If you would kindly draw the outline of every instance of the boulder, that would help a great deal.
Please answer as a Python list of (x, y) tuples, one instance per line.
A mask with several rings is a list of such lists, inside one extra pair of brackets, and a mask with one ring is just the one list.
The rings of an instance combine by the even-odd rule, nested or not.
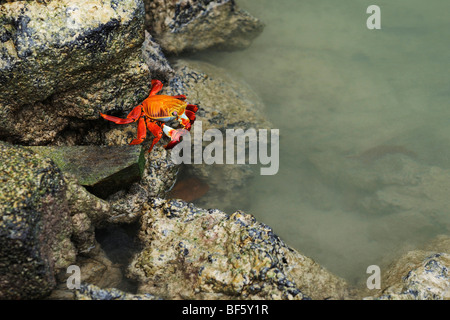
[(234, 0), (145, 0), (146, 14), (146, 28), (166, 52), (170, 54), (179, 54), (183, 52), (193, 52), (210, 48), (228, 50), (244, 49), (250, 45), (253, 39), (257, 37), (262, 31), (265, 26), (259, 20), (237, 6)]
[[(139, 182), (133, 183), (128, 190), (122, 190), (109, 196), (108, 200), (111, 205), (112, 214), (108, 219), (109, 222), (116, 223), (128, 223), (136, 221), (141, 216), (142, 206), (149, 201), (149, 197), (163, 197), (175, 183), (181, 165), (172, 162), (170, 151), (163, 148), (165, 138), (155, 145), (153, 149), (149, 154), (148, 150), (152, 141), (151, 133), (148, 133), (148, 137), (142, 144), (144, 159), (144, 166), (142, 176)], [(109, 146), (123, 146), (129, 144), (130, 141), (135, 138), (138, 126), (134, 123), (127, 125), (120, 125), (112, 124), (111, 129), (105, 132), (105, 144)]]
[(0, 85), (2, 89), (0, 93), (0, 137), (11, 141), (37, 145), (52, 142), (58, 134), (72, 122), (99, 119), (99, 112), (123, 111), (124, 106), (135, 105), (147, 96), (150, 84), (149, 71), (142, 58), (141, 46), (144, 40), (144, 6), (141, 0), (122, 1), (78, 0), (55, 0), (46, 2), (30, 1), (14, 1), (0, 5)]
[(307, 299), (343, 298), (347, 295), (347, 284), (341, 279), (331, 274), (313, 261), (287, 246), (273, 231), (270, 227), (259, 222), (252, 216), (238, 211), (230, 216), (218, 210), (205, 210), (179, 200), (164, 200), (155, 198), (145, 207), (141, 220), (141, 227), (139, 236), (144, 248), (135, 257), (129, 268), (129, 274), (140, 282), (138, 293), (148, 293), (167, 299)]
[(449, 272), (450, 266), (450, 237), (446, 236), (440, 236), (427, 246), (419, 250), (413, 250), (408, 252), (399, 258), (389, 266), (388, 270), (384, 273), (381, 282), (382, 288), (378, 294), (373, 297), (369, 297), (366, 299), (393, 300), (450, 300), (450, 276)]

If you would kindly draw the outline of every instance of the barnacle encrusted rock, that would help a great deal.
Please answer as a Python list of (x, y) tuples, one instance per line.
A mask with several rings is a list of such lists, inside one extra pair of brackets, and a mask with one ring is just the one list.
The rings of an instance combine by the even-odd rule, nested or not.
[(343, 298), (346, 294), (347, 283), (328, 272), (313, 261), (287, 246), (267, 225), (257, 222), (253, 216), (238, 211), (230, 216), (216, 209), (212, 210), (201, 209), (179, 200), (165, 200), (154, 198), (143, 212), (141, 220), (140, 238), (145, 248), (135, 258), (129, 268), (129, 273), (140, 282), (139, 293), (149, 293), (168, 299), (308, 299)]
[(60, 270), (75, 261), (76, 250), (70, 239), (72, 228), (70, 222), (68, 205), (65, 197), (66, 185), (60, 171), (51, 161), (24, 148), (10, 145), (0, 140), (0, 290), (0, 299), (23, 299), (40, 298), (50, 293), (55, 285), (55, 274)]
[(380, 280), (382, 287), (377, 294), (367, 299), (394, 300), (450, 300), (450, 236), (443, 235), (438, 237), (433, 241), (423, 248), (407, 252), (391, 264)]
[(262, 32), (264, 25), (259, 20), (237, 6), (234, 0), (144, 0), (146, 8), (146, 28), (162, 47), (165, 52), (175, 54), (190, 51), (197, 51), (212, 48), (228, 50), (242, 49), (248, 47), (254, 39)]
[(75, 300), (159, 300), (161, 299), (150, 294), (133, 294), (129, 293), (113, 288), (109, 288), (105, 289), (95, 285), (86, 283), (82, 283), (79, 289), (76, 290), (75, 295)]
[(53, 0), (44, 2), (26, 1), (9, 2), (0, 5), (0, 105), (0, 135), (6, 139), (34, 144), (51, 142), (60, 131), (64, 129), (72, 118), (83, 119), (99, 119), (99, 112), (121, 111), (126, 106), (137, 104), (146, 97), (150, 85), (149, 70), (142, 58), (141, 46), (144, 39), (144, 6), (141, 0), (120, 1), (108, 0)]

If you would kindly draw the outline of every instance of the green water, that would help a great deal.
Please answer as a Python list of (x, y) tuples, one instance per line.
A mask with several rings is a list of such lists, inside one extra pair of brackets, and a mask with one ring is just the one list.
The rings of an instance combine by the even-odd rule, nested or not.
[[(382, 266), (402, 251), (416, 248), (439, 234), (448, 234), (450, 226), (450, 99), (450, 51), (448, 47), (450, 32), (450, 1), (393, 0), (362, 1), (358, 0), (239, 0), (238, 4), (263, 21), (267, 27), (249, 49), (237, 52), (201, 54), (199, 58), (226, 68), (231, 74), (246, 81), (261, 97), (265, 104), (267, 116), (280, 131), (280, 169), (276, 176), (256, 176), (248, 188), (252, 205), (244, 209), (272, 227), (279, 236), (292, 246), (350, 282), (365, 281), (367, 266), (374, 264)], [(381, 30), (368, 30), (366, 8), (373, 3), (381, 8)], [(353, 157), (366, 151), (367, 155), (359, 158)]]

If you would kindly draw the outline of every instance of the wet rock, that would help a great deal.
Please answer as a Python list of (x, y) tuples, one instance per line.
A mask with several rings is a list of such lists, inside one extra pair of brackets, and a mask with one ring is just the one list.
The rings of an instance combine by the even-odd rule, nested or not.
[(374, 298), (382, 300), (450, 300), (450, 276), (449, 272), (450, 266), (450, 237), (446, 236), (441, 236), (423, 250), (417, 250), (411, 251), (405, 254), (391, 265), (389, 269), (383, 276), (381, 282), (383, 286), (382, 291)]
[(168, 299), (308, 299), (343, 298), (346, 294), (346, 283), (328, 272), (313, 261), (285, 245), (281, 239), (275, 235), (270, 227), (256, 221), (253, 216), (238, 211), (230, 216), (218, 210), (205, 210), (178, 200), (164, 200), (155, 198), (146, 208), (141, 219), (140, 239), (143, 243), (144, 248), (134, 259), (129, 268), (129, 274), (140, 282), (139, 292), (152, 294)]
[(79, 183), (88, 188), (89, 191), (101, 198), (105, 198), (114, 193), (131, 185), (131, 184), (140, 180), (144, 167), (144, 150), (139, 146), (114, 146), (110, 147), (98, 146), (71, 146), (65, 147), (35, 146), (30, 148), (35, 152), (52, 159), (63, 172), (72, 174), (76, 176)]
[(238, 7), (234, 0), (209, 0), (205, 1), (191, 0), (184, 1), (178, 0), (159, 0), (153, 1), (145, 0), (146, 12), (146, 27), (162, 47), (165, 52), (173, 54), (178, 54), (182, 52), (203, 50), (209, 48), (215, 48), (228, 50), (241, 49), (248, 47), (254, 39), (262, 32), (264, 25), (257, 19)]
[[(120, 265), (116, 264), (111, 261), (98, 243), (97, 242), (95, 248), (87, 254), (82, 254), (77, 256), (77, 260), (72, 264), (80, 268), (80, 283), (87, 283), (102, 288), (117, 288), (121, 287), (123, 280), (123, 275)], [(51, 300), (71, 300), (75, 299), (75, 290), (68, 287), (68, 283), (72, 283), (70, 277), (74, 274), (70, 272), (61, 272), (58, 276), (58, 285), (47, 298)]]
[(0, 299), (24, 299), (41, 298), (49, 294), (56, 284), (55, 274), (75, 261), (76, 250), (70, 239), (72, 231), (69, 215), (69, 207), (65, 196), (66, 186), (61, 172), (51, 161), (24, 148), (10, 145), (0, 141), (0, 294)]
[(97, 286), (91, 284), (83, 283), (80, 287), (75, 294), (75, 299), (78, 300), (159, 300), (161, 299), (150, 294), (131, 294), (114, 288), (104, 289)]
[(125, 106), (137, 104), (146, 97), (150, 85), (149, 70), (142, 58), (141, 46), (144, 39), (144, 7), (142, 1), (55, 0), (42, 3), (35, 1), (18, 1), (1, 4), (0, 10), (0, 84), (2, 88), (0, 95), (0, 134), (4, 139), (36, 145), (51, 142), (74, 119), (93, 120), (99, 118), (99, 112), (121, 112)]
[(94, 252), (90, 253), (89, 256), (81, 256), (77, 259), (77, 263), (80, 267), (81, 282), (93, 284), (103, 288), (116, 288), (120, 287), (123, 280), (123, 274), (120, 265), (112, 262), (101, 247), (97, 245)]
[[(67, 185), (66, 196), (70, 210), (72, 216), (81, 215), (80, 221), (88, 221), (94, 225), (99, 225), (111, 215), (111, 205), (106, 201), (99, 198), (87, 191), (84, 187), (80, 185), (76, 177), (77, 176), (67, 173), (63, 175)], [(85, 229), (90, 228), (85, 225), (80, 228)]]
[[(196, 114), (197, 118), (191, 131), (190, 137), (193, 144), (206, 146), (210, 143), (202, 140), (204, 132), (209, 129), (219, 129), (225, 138), (226, 129), (241, 129), (245, 131), (249, 129), (266, 129), (270, 131), (273, 127), (264, 114), (264, 104), (254, 91), (245, 83), (229, 75), (225, 70), (203, 62), (188, 60), (178, 60), (174, 66), (177, 74), (170, 82), (166, 89), (165, 94), (185, 94), (190, 103), (198, 105), (199, 109)], [(210, 189), (207, 195), (196, 202), (197, 205), (215, 208), (231, 212), (247, 204), (248, 199), (245, 189), (249, 180), (257, 170), (258, 165), (249, 165), (247, 161), (244, 165), (207, 164), (203, 161), (199, 164), (194, 164), (194, 157), (189, 165), (184, 166), (184, 174), (188, 177), (195, 177), (207, 183)], [(226, 143), (224, 142), (223, 154), (226, 155)], [(192, 156), (197, 151), (193, 149)]]

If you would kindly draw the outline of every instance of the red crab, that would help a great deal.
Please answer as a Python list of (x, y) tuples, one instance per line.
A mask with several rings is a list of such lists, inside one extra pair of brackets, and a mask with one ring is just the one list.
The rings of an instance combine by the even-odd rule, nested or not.
[[(151, 146), (148, 152), (152, 150), (155, 144), (161, 139), (163, 132), (172, 139), (164, 148), (168, 149), (172, 148), (181, 141), (181, 137), (189, 131), (196, 117), (195, 114), (199, 108), (195, 105), (185, 103), (186, 96), (182, 95), (171, 96), (165, 95), (155, 95), (162, 89), (163, 85), (159, 80), (151, 80), (152, 88), (149, 95), (141, 104), (137, 106), (129, 113), (125, 119), (100, 113), (103, 118), (118, 124), (127, 124), (133, 122), (138, 121), (137, 138), (131, 141), (130, 145), (141, 144), (146, 137), (147, 128), (153, 134), (154, 138)], [(165, 124), (165, 123), (176, 119), (182, 125), (183, 129), (174, 129)]]

